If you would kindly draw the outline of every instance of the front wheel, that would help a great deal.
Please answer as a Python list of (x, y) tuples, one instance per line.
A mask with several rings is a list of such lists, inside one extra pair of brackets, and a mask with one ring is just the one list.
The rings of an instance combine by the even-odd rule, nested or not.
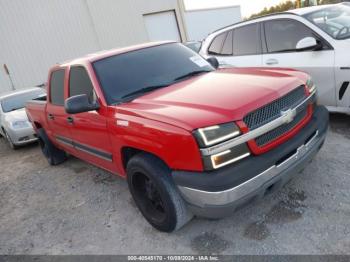
[(7, 140), (9, 145), (11, 149), (15, 150), (19, 147), (17, 146), (13, 143), (11, 138), (7, 132), (5, 130), (4, 132), (6, 139)]
[(136, 204), (145, 218), (152, 226), (161, 231), (166, 232), (171, 232), (180, 228), (189, 221), (190, 221), (193, 215), (188, 210), (186, 204), (180, 195), (176, 187), (171, 178), (171, 173), (168, 167), (160, 160), (152, 155), (144, 153), (140, 153), (135, 156), (128, 162), (127, 169), (127, 177), (129, 189)]

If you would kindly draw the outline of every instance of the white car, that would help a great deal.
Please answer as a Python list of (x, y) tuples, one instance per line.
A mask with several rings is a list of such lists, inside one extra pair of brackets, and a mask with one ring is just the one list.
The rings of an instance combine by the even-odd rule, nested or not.
[(26, 103), (30, 100), (36, 99), (41, 100), (46, 99), (46, 91), (41, 88), (31, 88), (18, 91), (14, 91), (4, 94), (0, 95), (0, 135), (6, 138), (11, 148), (15, 149), (19, 146), (37, 141), (37, 138), (31, 124), (29, 122), (24, 108)]
[(310, 74), (318, 87), (319, 103), (327, 106), (330, 111), (350, 114), (350, 90), (349, 86), (350, 76), (350, 6), (344, 3), (339, 4), (319, 6), (298, 9), (245, 21), (219, 30), (209, 35), (203, 42), (200, 52), (203, 57), (214, 56), (219, 60), (220, 66), (255, 67), (289, 67), (304, 71)]

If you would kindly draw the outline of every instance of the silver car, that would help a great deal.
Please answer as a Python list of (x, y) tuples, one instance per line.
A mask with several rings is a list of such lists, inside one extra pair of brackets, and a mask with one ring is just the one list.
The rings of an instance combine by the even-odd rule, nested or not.
[(31, 124), (29, 122), (24, 108), (27, 101), (35, 99), (40, 100), (46, 100), (46, 91), (41, 88), (31, 88), (29, 89), (19, 90), (0, 95), (0, 134), (6, 138), (11, 148), (15, 149), (19, 146), (37, 141), (37, 138)]

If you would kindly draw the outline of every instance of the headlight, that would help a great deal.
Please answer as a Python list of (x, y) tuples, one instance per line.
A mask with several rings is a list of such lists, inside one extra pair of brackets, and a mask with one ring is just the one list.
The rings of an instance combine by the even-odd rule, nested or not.
[(225, 124), (217, 125), (209, 127), (196, 129), (195, 133), (194, 133), (200, 146), (201, 147), (205, 147), (210, 146), (240, 135), (240, 131), (238, 127), (233, 123), (227, 123)]
[(29, 122), (26, 120), (22, 121), (18, 121), (12, 122), (12, 127), (16, 129), (22, 128), (26, 128), (30, 126)]
[[(223, 124), (197, 129), (194, 133), (195, 136), (200, 148), (205, 148), (225, 141), (238, 136), (241, 134), (240, 129), (232, 122), (230, 123)], [(215, 169), (231, 164), (249, 156), (250, 152), (246, 143), (239, 145), (234, 147), (227, 150), (223, 150), (222, 152), (210, 155), (203, 155), (202, 158), (205, 170), (211, 170)]]
[(318, 89), (317, 88), (317, 87), (313, 81), (311, 77), (306, 81), (306, 85), (309, 90), (310, 94), (311, 94)]

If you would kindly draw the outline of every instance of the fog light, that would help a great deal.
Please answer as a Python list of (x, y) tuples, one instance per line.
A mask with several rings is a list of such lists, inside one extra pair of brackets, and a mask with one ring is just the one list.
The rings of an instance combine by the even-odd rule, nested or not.
[(211, 156), (212, 165), (214, 169), (219, 168), (226, 165), (233, 163), (242, 159), (249, 156), (250, 154), (249, 152), (242, 155), (237, 156), (235, 153), (230, 150), (227, 150), (225, 151)]

